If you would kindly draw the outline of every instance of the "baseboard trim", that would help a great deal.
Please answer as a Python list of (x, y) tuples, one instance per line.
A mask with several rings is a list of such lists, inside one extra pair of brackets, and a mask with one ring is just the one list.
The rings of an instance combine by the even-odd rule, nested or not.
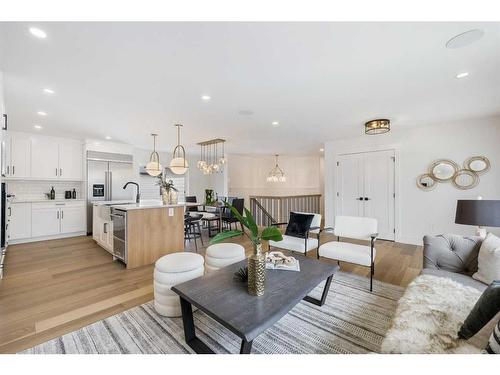
[(27, 243), (42, 241), (49, 240), (59, 239), (73, 237), (81, 236), (85, 236), (87, 235), (86, 231), (80, 231), (82, 232), (78, 232), (62, 234), (47, 236), (35, 237), (22, 239), (10, 240), (8, 244), (11, 245)]

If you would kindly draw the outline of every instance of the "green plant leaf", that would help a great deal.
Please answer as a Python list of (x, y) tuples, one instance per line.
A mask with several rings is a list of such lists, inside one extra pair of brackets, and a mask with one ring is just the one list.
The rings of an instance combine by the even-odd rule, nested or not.
[(258, 227), (252, 214), (245, 206), (244, 209), (244, 210), (246, 218), (248, 225), (248, 227), (251, 232), (253, 237), (257, 238), (259, 234), (258, 231)]
[(244, 233), (241, 231), (237, 231), (233, 230), (231, 231), (225, 231), (216, 235), (210, 240), (210, 244), (213, 244), (221, 242), (229, 238), (230, 238), (242, 235)]
[(262, 240), (267, 240), (267, 241), (271, 240), (276, 241), (281, 241), (283, 238), (282, 234), (278, 228), (273, 226), (272, 226), (265, 228), (262, 232), (261, 236)]

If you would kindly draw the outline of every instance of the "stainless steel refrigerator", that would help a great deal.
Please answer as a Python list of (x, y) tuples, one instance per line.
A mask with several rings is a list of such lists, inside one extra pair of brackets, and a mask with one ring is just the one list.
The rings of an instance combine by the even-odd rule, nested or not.
[(87, 164), (87, 233), (92, 234), (93, 208), (93, 202), (100, 201), (135, 200), (135, 191), (131, 188), (124, 190), (123, 187), (126, 182), (135, 180), (133, 165), (133, 155), (110, 153), (91, 151), (87, 151), (87, 156), (86, 160)]

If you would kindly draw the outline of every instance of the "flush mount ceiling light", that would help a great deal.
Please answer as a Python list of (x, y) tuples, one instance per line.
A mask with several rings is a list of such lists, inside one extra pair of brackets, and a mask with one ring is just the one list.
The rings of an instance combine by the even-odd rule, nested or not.
[(188, 168), (188, 163), (186, 159), (186, 153), (184, 148), (180, 142), (180, 130), (183, 125), (179, 124), (176, 124), (177, 130), (177, 145), (174, 149), (173, 153), (173, 157), (170, 163), (169, 167), (174, 174), (180, 175), (185, 174)]
[(212, 98), (211, 97), (207, 95), (203, 95), (201, 96), (202, 100), (207, 101), (208, 101)]
[(267, 178), (267, 182), (286, 182), (286, 177), (282, 169), (279, 167), (278, 160), (279, 155), (277, 153), (275, 156), (275, 165), (271, 171), (269, 173)]
[(226, 163), (225, 152), (224, 148), (225, 140), (218, 138), (198, 143), (201, 148), (200, 156), (200, 160), (198, 161), (197, 166), (205, 175), (222, 172), (224, 164)]
[(365, 134), (371, 135), (382, 134), (390, 131), (390, 120), (386, 119), (374, 119), (376, 120), (372, 120), (365, 123)]
[(456, 78), (459, 79), (464, 78), (470, 75), (469, 74), (468, 72), (463, 72), (458, 74), (457, 73)]
[(49, 88), (44, 88), (43, 91), (45, 93), (51, 95), (55, 93), (54, 90), (53, 90)]
[(46, 112), (42, 111), (38, 111), (37, 114), (41, 116), (45, 116), (48, 114)]
[(38, 130), (41, 130), (43, 127), (42, 126), (37, 124), (38, 125), (34, 125), (33, 127)]
[(278, 127), (280, 125), (278, 121), (273, 121), (272, 124), (273, 127)]
[(147, 164), (145, 170), (146, 168), (146, 171), (149, 175), (154, 177), (159, 176), (162, 172), (162, 167), (160, 163), (160, 160), (158, 152), (156, 152), (156, 140), (157, 134), (154, 133), (150, 135), (153, 137), (153, 151), (150, 156), (150, 160)]
[(480, 29), (473, 29), (468, 31), (467, 31), (457, 35), (448, 40), (446, 44), (446, 48), (453, 49), (464, 47), (469, 45), (477, 41), (483, 37), (484, 31)]
[(109, 136), (106, 136), (105, 138), (106, 140), (110, 140), (113, 139)]
[(46, 32), (38, 28), (34, 27), (30, 27), (29, 30), (30, 33), (34, 36), (41, 39), (45, 39), (47, 36)]

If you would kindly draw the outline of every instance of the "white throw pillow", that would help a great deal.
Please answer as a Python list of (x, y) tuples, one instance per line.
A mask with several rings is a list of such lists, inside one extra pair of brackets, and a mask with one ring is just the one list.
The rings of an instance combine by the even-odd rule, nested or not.
[(478, 271), (472, 275), (473, 278), (484, 283), (489, 284), (495, 280), (500, 280), (500, 238), (499, 238), (489, 232), (481, 245), (478, 256)]

